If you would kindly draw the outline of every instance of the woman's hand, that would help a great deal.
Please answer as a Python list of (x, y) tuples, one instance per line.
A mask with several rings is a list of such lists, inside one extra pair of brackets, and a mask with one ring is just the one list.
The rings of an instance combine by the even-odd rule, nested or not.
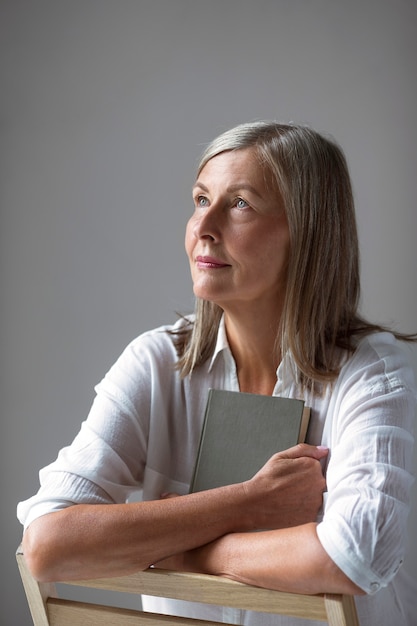
[[(258, 530), (290, 527), (315, 521), (322, 504), (323, 496), (326, 486), (320, 461), (326, 457), (329, 449), (319, 446), (313, 446), (306, 444), (299, 444), (293, 447), (272, 456), (253, 478), (241, 484), (247, 497), (245, 504), (246, 512), (250, 511), (254, 522), (249, 522), (249, 530)], [(175, 493), (162, 493), (160, 499), (167, 499), (177, 497)]]
[(299, 444), (291, 448), (276, 454), (265, 464), (253, 478), (243, 484), (247, 494), (249, 507), (253, 517), (253, 529), (268, 529), (285, 528), (315, 521), (322, 504), (323, 496), (326, 486), (320, 461), (328, 455), (328, 448)]

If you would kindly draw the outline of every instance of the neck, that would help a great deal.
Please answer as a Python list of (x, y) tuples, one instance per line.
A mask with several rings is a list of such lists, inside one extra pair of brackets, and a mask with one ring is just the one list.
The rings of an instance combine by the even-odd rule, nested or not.
[(276, 383), (276, 371), (282, 356), (277, 350), (277, 345), (276, 341), (278, 329), (277, 321), (266, 323), (264, 318), (260, 324), (259, 318), (244, 319), (225, 313), (225, 326), (229, 344), (236, 363), (240, 391), (271, 395)]

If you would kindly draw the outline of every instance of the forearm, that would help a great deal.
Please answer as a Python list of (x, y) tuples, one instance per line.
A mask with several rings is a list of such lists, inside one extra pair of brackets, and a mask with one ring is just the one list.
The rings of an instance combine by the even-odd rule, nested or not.
[(196, 494), (164, 500), (126, 504), (92, 505), (77, 505), (37, 518), (24, 533), (23, 546), (26, 558), (34, 576), (40, 580), (67, 580), (102, 576), (121, 575), (144, 569), (155, 562), (177, 553), (187, 551), (212, 541), (224, 534), (245, 528), (245, 520), (242, 513), (245, 496), (239, 484), (202, 494)]
[[(335, 564), (323, 549), (316, 533), (316, 523), (311, 523), (291, 528), (253, 533), (237, 533), (224, 536), (206, 546), (183, 555), (181, 565), (181, 569), (223, 576), (245, 583), (267, 588), (290, 592), (311, 594), (320, 593), (334, 593), (359, 594), (363, 593)], [(169, 562), (163, 565), (169, 567)]]
[(75, 505), (36, 519), (25, 532), (23, 546), (28, 564), (34, 576), (40, 580), (65, 580), (126, 574), (146, 568), (150, 565), (174, 555), (184, 553), (209, 543), (226, 534), (249, 531), (264, 528), (286, 528), (314, 520), (321, 505), (324, 482), (319, 461), (328, 452), (319, 448), (300, 444), (293, 448), (273, 456), (253, 478), (245, 482), (197, 493), (154, 501), (127, 504)]

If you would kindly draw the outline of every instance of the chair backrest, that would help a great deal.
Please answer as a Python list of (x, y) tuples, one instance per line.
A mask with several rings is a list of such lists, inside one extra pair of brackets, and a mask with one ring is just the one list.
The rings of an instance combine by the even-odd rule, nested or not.
[[(153, 568), (127, 576), (66, 583), (76, 586), (171, 598), (270, 613), (326, 622), (331, 626), (359, 626), (354, 600), (352, 596), (328, 594), (318, 595), (305, 595), (279, 592), (252, 586), (215, 576), (176, 572)], [(48, 583), (40, 583), (35, 580), (27, 567), (22, 549), (19, 547), (16, 555), (34, 626), (100, 626), (149, 626), (159, 624), (167, 626), (190, 625), (190, 620), (185, 618), (162, 616), (135, 610), (89, 602), (80, 602), (57, 597), (55, 585)], [(217, 622), (201, 620), (191, 620), (201, 626), (214, 626)]]

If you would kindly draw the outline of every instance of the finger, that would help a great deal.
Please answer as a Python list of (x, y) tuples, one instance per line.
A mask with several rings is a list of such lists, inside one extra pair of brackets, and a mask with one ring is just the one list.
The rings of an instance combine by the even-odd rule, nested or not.
[(168, 499), (178, 497), (179, 494), (168, 492), (164, 492), (160, 494), (160, 499)]
[(294, 459), (304, 457), (308, 457), (313, 458), (319, 460), (328, 455), (329, 449), (324, 446), (313, 446), (305, 443), (301, 443), (277, 454), (279, 457), (287, 459)]

